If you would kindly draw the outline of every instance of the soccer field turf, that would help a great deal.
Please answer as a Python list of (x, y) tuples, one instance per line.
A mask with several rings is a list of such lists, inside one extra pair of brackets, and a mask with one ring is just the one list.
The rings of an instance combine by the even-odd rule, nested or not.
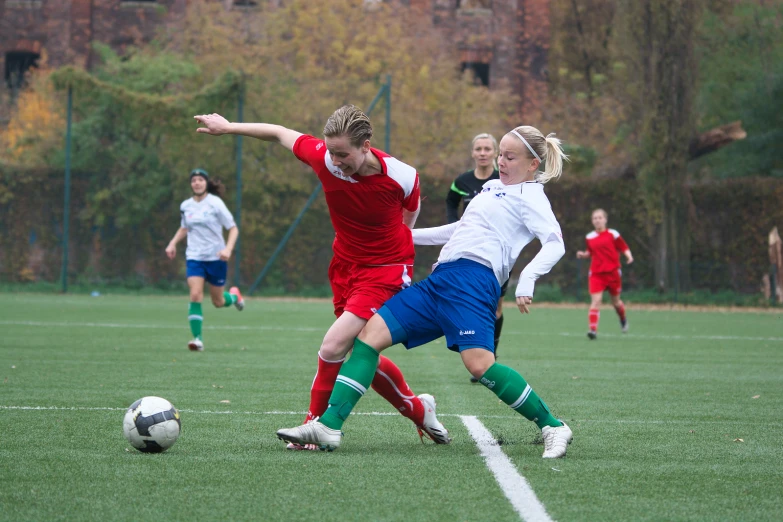
[[(334, 453), (286, 451), (274, 431), (301, 423), (307, 406), (318, 346), (333, 317), (329, 302), (249, 300), (244, 312), (204, 305), (205, 352), (188, 352), (187, 297), (72, 296), (0, 294), (0, 520), (407, 520), (437, 521), (586, 520), (781, 520), (783, 505), (783, 320), (781, 314), (639, 311), (629, 306), (630, 333), (622, 336), (611, 308), (605, 307), (597, 342), (586, 340), (586, 310), (535, 308), (529, 317), (507, 307), (499, 361), (516, 368), (575, 434), (565, 459), (543, 460), (538, 428), (505, 406), (484, 386), (471, 384), (458, 356), (446, 349), (442, 340), (407, 352), (400, 345), (385, 352), (402, 368), (414, 392), (435, 395), (440, 418), (455, 439), (450, 446), (422, 445), (412, 424), (370, 391), (345, 425), (343, 446)], [(182, 433), (176, 444), (164, 454), (143, 454), (131, 448), (122, 436), (122, 415), (133, 401), (148, 394), (166, 397), (181, 411)], [(510, 492), (507, 499), (468, 429), (472, 416), (500, 442), (485, 449), (503, 453), (523, 479), (509, 473), (500, 479)], [(536, 496), (546, 512), (531, 508)]]

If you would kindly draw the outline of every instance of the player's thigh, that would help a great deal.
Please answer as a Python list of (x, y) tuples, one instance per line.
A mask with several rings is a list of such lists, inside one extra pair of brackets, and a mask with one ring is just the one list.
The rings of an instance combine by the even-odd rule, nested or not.
[(333, 296), (333, 303), (334, 313), (336, 317), (340, 317), (343, 313), (349, 296), (350, 286), (351, 270), (354, 265), (346, 262), (334, 257), (330, 263), (328, 271), (328, 276)]
[(389, 310), (382, 307), (381, 310), (370, 319), (362, 330), (358, 337), (363, 342), (380, 352), (393, 344), (393, 336), (389, 326), (385, 321), (390, 318), (386, 312)]
[(621, 276), (619, 270), (617, 272), (613, 272), (607, 279), (607, 289), (609, 293), (612, 298), (613, 303), (615, 303), (615, 298), (619, 301), (619, 296), (622, 290), (622, 283)]
[(189, 291), (191, 301), (196, 302), (200, 302), (203, 298), (203, 294), (205, 281), (203, 277), (199, 276), (188, 276), (187, 280)]
[(325, 335), (320, 350), (321, 357), (329, 362), (343, 358), (353, 346), (354, 340), (359, 334), (367, 323), (367, 320), (346, 311), (339, 317), (334, 322)]
[(591, 298), (591, 307), (594, 308), (598, 308), (602, 304), (603, 292), (604, 291), (599, 291), (601, 292), (592, 293), (590, 294)]

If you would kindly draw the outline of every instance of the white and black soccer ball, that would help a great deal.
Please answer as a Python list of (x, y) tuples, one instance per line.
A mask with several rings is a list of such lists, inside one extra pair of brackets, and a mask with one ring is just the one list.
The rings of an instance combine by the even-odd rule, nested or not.
[(125, 437), (133, 447), (143, 452), (151, 452), (156, 453), (165, 451), (175, 443), (180, 434), (181, 426), (179, 412), (168, 400), (153, 396), (148, 396), (134, 402), (126, 412), (123, 423), (123, 431)]

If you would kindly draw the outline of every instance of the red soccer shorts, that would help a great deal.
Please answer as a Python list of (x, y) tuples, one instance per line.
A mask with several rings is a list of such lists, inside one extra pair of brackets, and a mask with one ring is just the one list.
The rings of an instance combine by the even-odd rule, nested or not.
[(620, 268), (614, 271), (598, 273), (589, 275), (589, 291), (591, 294), (603, 292), (605, 289), (609, 291), (610, 295), (615, 296), (620, 295), (622, 288)]
[(328, 274), (333, 294), (334, 313), (339, 318), (345, 310), (368, 321), (386, 301), (401, 290), (410, 285), (413, 272), (413, 265), (368, 266), (351, 263), (334, 257), (331, 261)]

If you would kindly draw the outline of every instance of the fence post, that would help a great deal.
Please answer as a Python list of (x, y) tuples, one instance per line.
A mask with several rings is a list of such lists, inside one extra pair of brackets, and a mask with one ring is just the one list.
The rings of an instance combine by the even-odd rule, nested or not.
[(61, 275), (62, 289), (62, 293), (67, 293), (68, 281), (68, 269), (69, 235), (70, 205), (71, 179), (71, 150), (72, 106), (72, 86), (69, 85), (67, 95), (67, 114), (65, 156), (65, 175), (64, 198), (63, 229), (63, 254)]
[(679, 284), (679, 261), (675, 259), (674, 264), (674, 302), (676, 303), (678, 302)]
[[(241, 233), (241, 218), (242, 195), (242, 151), (243, 137), (241, 134), (236, 136), (236, 197), (235, 222)], [(241, 234), (237, 238), (235, 246), (234, 260), (235, 264), (234, 277), (234, 286), (240, 286)], [(238, 110), (237, 121), (242, 124), (243, 120), (244, 90), (244, 76), (241, 77), (239, 86), (238, 99)]]
[(776, 305), (777, 298), (776, 291), (777, 283), (778, 279), (777, 268), (776, 264), (771, 264), (770, 269), (770, 302), (773, 306)]
[(582, 301), (582, 259), (577, 257), (577, 297), (578, 301)]
[(387, 76), (386, 91), (386, 102), (385, 129), (385, 146), (384, 150), (387, 154), (391, 154), (390, 146), (391, 130), (391, 76), (389, 73)]
[(306, 212), (313, 203), (320, 192), (322, 187), (323, 186), (319, 183), (316, 188), (311, 194), (308, 200), (295, 219), (280, 242), (253, 284), (246, 293), (250, 295), (254, 292), (271, 268), (274, 262), (288, 241)]

